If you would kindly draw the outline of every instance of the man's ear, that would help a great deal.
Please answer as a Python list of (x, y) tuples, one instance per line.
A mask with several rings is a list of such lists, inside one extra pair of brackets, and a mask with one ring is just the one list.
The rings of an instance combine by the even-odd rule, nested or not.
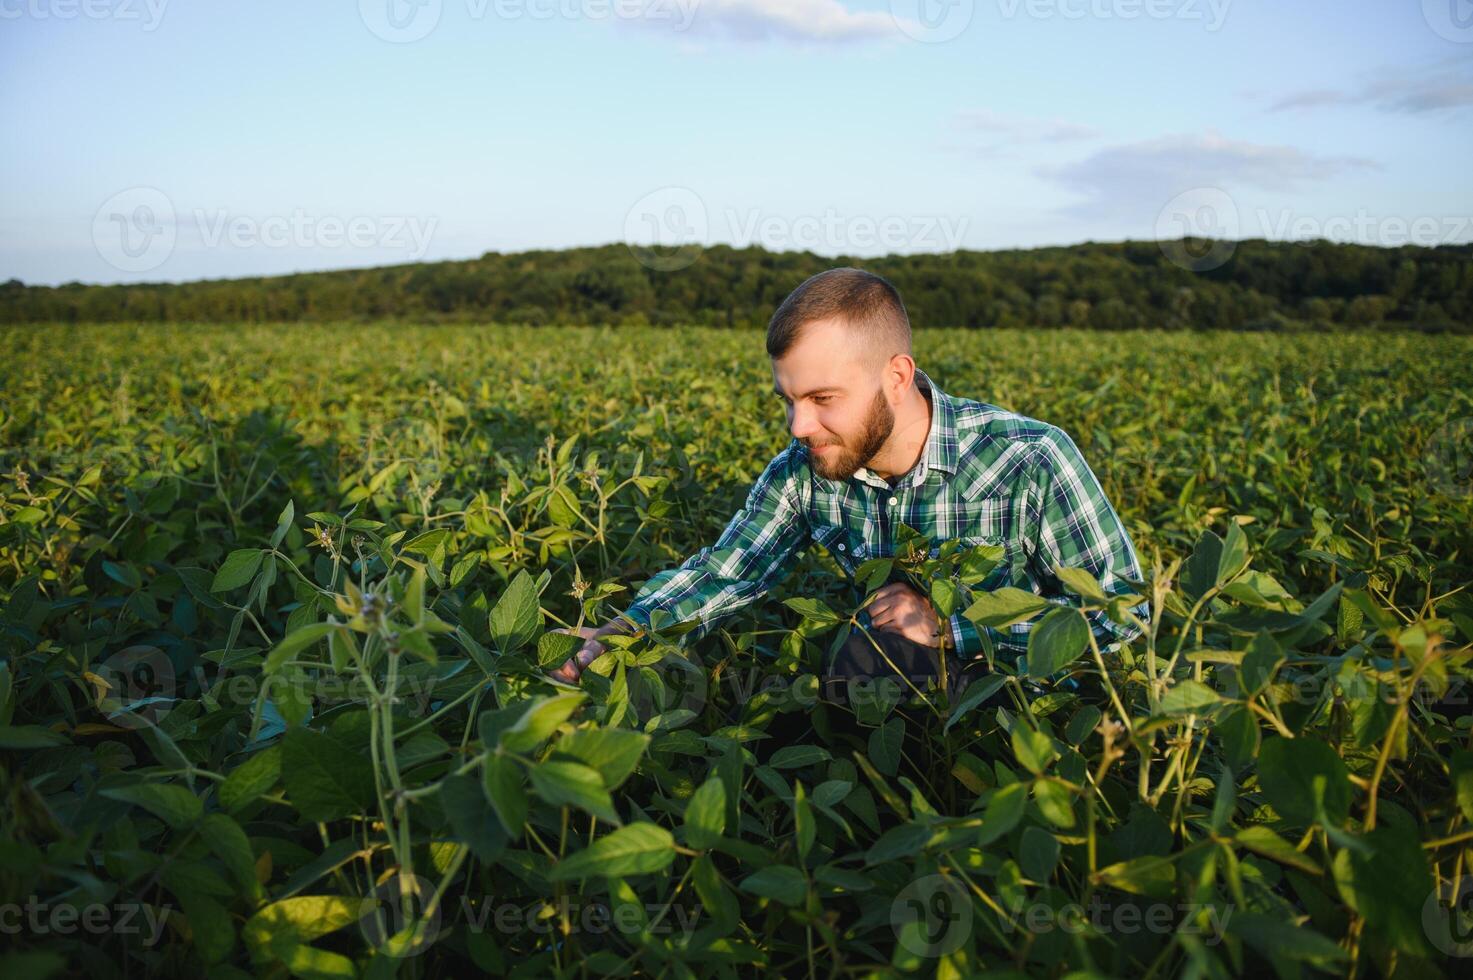
[(893, 405), (899, 405), (905, 392), (914, 383), (915, 365), (913, 358), (907, 354), (895, 354), (890, 357), (884, 373), (884, 385), (887, 396)]

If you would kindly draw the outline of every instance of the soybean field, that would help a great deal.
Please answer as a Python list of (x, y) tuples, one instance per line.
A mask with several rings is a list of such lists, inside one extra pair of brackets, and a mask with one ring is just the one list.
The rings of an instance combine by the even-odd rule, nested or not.
[[(766, 464), (790, 439), (757, 330), (692, 328), (378, 324), (47, 324), (0, 330), (0, 970), (5, 976), (353, 978), (499, 976), (1416, 976), (1457, 975), (1473, 947), (1473, 337), (1394, 333), (1296, 334), (917, 329), (916, 361), (943, 390), (1055, 423), (1073, 435), (1131, 532), (1146, 571), (1134, 597), (1105, 596), (1087, 573), (1066, 572), (1070, 603), (975, 589), (998, 556), (907, 536), (853, 579), (820, 547), (805, 552), (771, 593), (696, 641), (675, 621), (619, 641), (571, 687), (546, 677), (578, 644), (564, 629), (601, 623), (624, 608), (643, 581), (714, 541)], [(997, 656), (955, 704), (935, 692), (876, 699), (862, 715), (864, 738), (838, 735), (815, 695), (823, 660), (853, 629), (866, 586), (899, 571), (941, 606), (993, 627), (1042, 616), (1025, 657)], [(1122, 617), (1139, 597), (1150, 601), (1149, 629), (1117, 652), (1093, 646), (1083, 611)], [(782, 745), (764, 737), (781, 714), (812, 717), (811, 737)]]

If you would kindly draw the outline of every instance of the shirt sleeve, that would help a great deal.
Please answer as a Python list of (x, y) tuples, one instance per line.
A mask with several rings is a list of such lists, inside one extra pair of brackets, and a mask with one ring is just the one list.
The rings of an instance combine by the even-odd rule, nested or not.
[(705, 547), (675, 568), (659, 572), (645, 583), (623, 615), (648, 629), (652, 611), (662, 609), (676, 622), (698, 621), (699, 625), (687, 635), (696, 640), (711, 630), (719, 619), (735, 612), (769, 592), (795, 553), (810, 540), (809, 527), (799, 493), (804, 464), (796, 441), (770, 462), (748, 493), (744, 506), (734, 515), (714, 545)]
[[(1066, 591), (1054, 571), (1057, 566), (1081, 568), (1092, 574), (1107, 595), (1129, 594), (1142, 577), (1134, 544), (1100, 484), (1068, 433), (1051, 426), (1036, 445), (1031, 465), (1022, 540), (1027, 556), (1029, 572), (1044, 597), (1056, 604), (1078, 606), (1082, 600)], [(979, 626), (957, 614), (951, 618), (952, 638), (962, 656), (975, 656), (984, 648), (983, 634), (1006, 655), (1026, 654), (1029, 633), (1044, 614), (1003, 629)], [(1085, 613), (1102, 653), (1141, 634), (1139, 625), (1114, 623), (1101, 609)], [(1149, 605), (1144, 599), (1130, 610), (1142, 623), (1149, 621)]]

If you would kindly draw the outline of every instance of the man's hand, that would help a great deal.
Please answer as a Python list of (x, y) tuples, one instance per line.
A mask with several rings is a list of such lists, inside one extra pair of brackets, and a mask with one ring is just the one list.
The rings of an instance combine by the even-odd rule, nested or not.
[(584, 669), (605, 652), (605, 646), (599, 641), (603, 637), (613, 634), (627, 632), (627, 628), (617, 620), (596, 629), (584, 627), (554, 630), (560, 632), (573, 634), (583, 637), (586, 642), (574, 655), (560, 667), (550, 673), (552, 677), (570, 684), (575, 684)]
[(873, 625), (879, 630), (896, 633), (925, 646), (935, 647), (940, 645), (940, 621), (929, 599), (907, 583), (889, 583), (875, 591), (867, 608)]

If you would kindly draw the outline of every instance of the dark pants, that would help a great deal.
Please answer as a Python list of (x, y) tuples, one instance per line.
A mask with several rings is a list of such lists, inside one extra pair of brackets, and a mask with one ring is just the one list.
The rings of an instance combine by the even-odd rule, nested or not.
[[(888, 631), (855, 629), (829, 663), (821, 680), (820, 697), (831, 705), (847, 708), (863, 718), (869, 705), (881, 703), (903, 703), (919, 696), (934, 699), (941, 690), (940, 651)], [(946, 670), (946, 689), (949, 699), (954, 702), (970, 679), (954, 655), (948, 652)]]
[[(804, 711), (776, 715), (765, 727), (767, 736), (754, 751), (762, 762), (780, 747), (810, 740), (816, 718), (821, 715), (820, 732), (827, 739), (851, 740), (863, 750), (871, 730), (893, 709), (904, 718), (907, 743), (920, 739), (931, 711), (916, 698), (919, 692), (946, 715), (938, 697), (941, 687), (937, 648), (925, 646), (892, 632), (855, 629), (828, 662), (820, 679), (819, 699), (824, 708), (816, 714)], [(952, 654), (947, 661), (948, 704), (955, 704), (970, 680), (986, 670), (985, 663), (972, 663), (969, 671)], [(999, 697), (995, 695), (974, 710), (984, 710)]]

